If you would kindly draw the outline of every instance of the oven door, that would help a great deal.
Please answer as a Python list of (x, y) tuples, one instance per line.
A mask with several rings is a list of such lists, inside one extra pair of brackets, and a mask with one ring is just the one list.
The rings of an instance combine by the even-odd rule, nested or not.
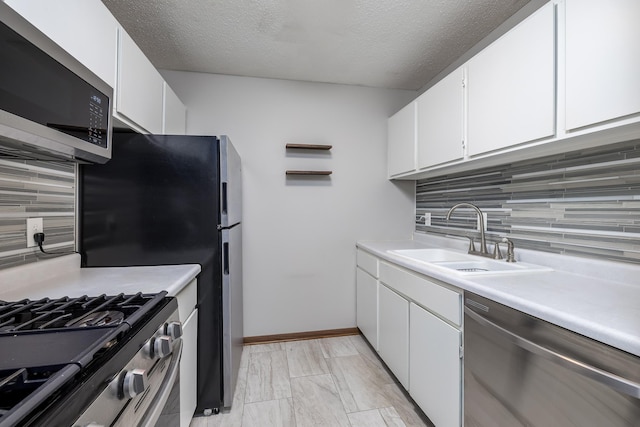
[(182, 356), (183, 342), (180, 338), (173, 349), (173, 356), (169, 365), (164, 379), (154, 398), (141, 421), (138, 423), (138, 427), (174, 427), (179, 425), (180, 421), (180, 361)]

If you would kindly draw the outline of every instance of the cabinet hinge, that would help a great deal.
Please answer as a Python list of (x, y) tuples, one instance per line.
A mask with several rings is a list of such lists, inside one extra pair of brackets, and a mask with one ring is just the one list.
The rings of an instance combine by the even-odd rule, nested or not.
[(464, 358), (464, 348), (465, 347), (461, 346), (459, 348), (459, 358), (462, 359)]
[(462, 80), (462, 86), (463, 88), (466, 87), (466, 80), (464, 77)]

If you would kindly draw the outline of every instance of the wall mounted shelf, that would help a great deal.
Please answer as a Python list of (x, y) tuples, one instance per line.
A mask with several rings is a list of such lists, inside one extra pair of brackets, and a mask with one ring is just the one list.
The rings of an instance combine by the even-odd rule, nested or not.
[(316, 150), (330, 150), (332, 147), (332, 145), (307, 144), (286, 144), (286, 149), (295, 149)]
[(311, 176), (309, 175), (322, 176), (331, 175), (333, 171), (326, 171), (298, 170), (287, 170), (285, 175), (304, 175)]

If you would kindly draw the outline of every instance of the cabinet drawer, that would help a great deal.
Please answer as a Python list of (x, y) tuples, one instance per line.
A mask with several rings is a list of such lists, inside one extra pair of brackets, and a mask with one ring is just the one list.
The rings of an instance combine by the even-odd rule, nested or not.
[(357, 266), (368, 273), (372, 275), (373, 277), (378, 278), (379, 274), (379, 264), (378, 259), (368, 253), (361, 250), (357, 250)]
[(380, 281), (387, 285), (438, 315), (458, 326), (462, 324), (461, 308), (462, 300), (461, 294), (457, 292), (398, 268), (386, 263), (382, 262), (379, 267), (380, 275)]

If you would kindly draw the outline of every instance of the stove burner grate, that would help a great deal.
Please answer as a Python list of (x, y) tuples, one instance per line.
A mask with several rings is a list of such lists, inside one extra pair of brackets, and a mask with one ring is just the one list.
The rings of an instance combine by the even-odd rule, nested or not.
[(83, 296), (76, 298), (65, 297), (57, 299), (23, 300), (11, 303), (0, 301), (0, 334), (27, 331), (69, 328), (111, 326), (118, 325), (126, 321), (127, 316), (137, 311), (149, 300), (149, 296), (139, 293), (134, 295), (127, 295), (121, 294), (114, 296), (103, 295), (96, 297)]
[[(63, 425), (49, 423), (48, 416), (37, 411), (42, 410), (49, 414), (50, 406), (63, 401), (68, 392), (78, 390), (88, 393), (88, 402), (93, 396), (92, 391), (103, 384), (112, 373), (112, 368), (120, 369), (121, 358), (127, 359), (137, 352), (141, 343), (131, 339), (150, 323), (157, 329), (157, 317), (166, 318), (165, 307), (176, 302), (165, 298), (166, 291), (155, 294), (139, 293), (132, 295), (64, 297), (55, 299), (23, 300), (12, 302), (0, 301), (0, 425), (5, 426), (21, 425), (28, 418), (36, 417), (46, 423), (37, 425)], [(84, 381), (100, 372), (90, 385), (85, 386)], [(63, 417), (64, 410), (55, 413)], [(110, 367), (103, 372), (105, 366)]]

